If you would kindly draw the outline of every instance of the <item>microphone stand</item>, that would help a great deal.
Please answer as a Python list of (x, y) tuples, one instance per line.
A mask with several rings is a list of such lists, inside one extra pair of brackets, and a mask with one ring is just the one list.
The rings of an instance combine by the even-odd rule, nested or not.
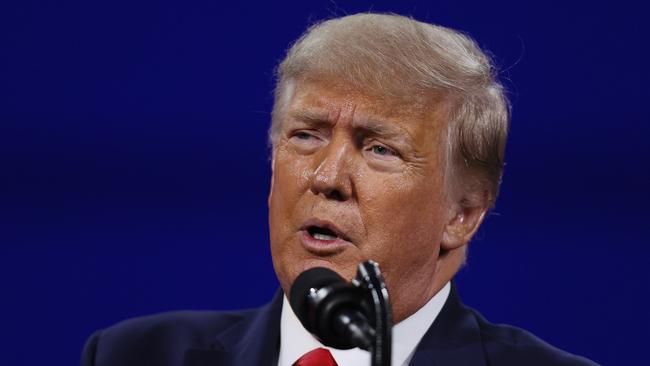
[(392, 312), (387, 289), (381, 272), (377, 263), (371, 260), (359, 264), (356, 277), (353, 283), (363, 289), (368, 295), (373, 308), (375, 331), (375, 336), (370, 350), (371, 354), (371, 366), (391, 366), (392, 334)]

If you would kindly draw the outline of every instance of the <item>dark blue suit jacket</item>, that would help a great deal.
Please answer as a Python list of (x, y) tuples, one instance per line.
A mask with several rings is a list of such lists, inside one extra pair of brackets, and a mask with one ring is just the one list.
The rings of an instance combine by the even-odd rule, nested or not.
[[(279, 354), (280, 320), (283, 294), (279, 291), (268, 305), (254, 310), (231, 312), (175, 312), (128, 320), (92, 335), (83, 349), (81, 366), (165, 366), (276, 365)], [(419, 344), (410, 365), (467, 366), (515, 366), (596, 365), (587, 359), (569, 354), (551, 346), (524, 330), (508, 326), (491, 324), (475, 311), (463, 305), (453, 285), (449, 297), (438, 317)]]

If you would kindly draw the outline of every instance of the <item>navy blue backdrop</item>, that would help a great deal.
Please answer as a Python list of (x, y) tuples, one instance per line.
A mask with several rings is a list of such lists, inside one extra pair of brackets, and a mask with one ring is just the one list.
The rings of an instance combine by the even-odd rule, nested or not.
[(92, 331), (128, 317), (176, 309), (226, 309), (256, 306), (268, 301), (277, 286), (269, 256), (266, 203), (270, 174), (265, 136), (271, 104), (272, 71), (286, 48), (314, 19), (367, 10), (396, 12), (467, 31), (494, 54), (513, 101), (514, 111), (503, 188), (497, 207), (471, 245), (469, 263), (457, 278), (464, 302), (481, 310), (492, 321), (519, 325), (560, 347), (610, 365), (643, 364), (647, 356), (650, 303), (649, 249), (647, 235), (650, 181), (648, 11), (632, 2), (418, 1), (333, 2), (328, 0), (293, 2), (187, 2), (45, 1), (2, 2), (0, 9), (0, 344), (2, 365), (76, 365), (83, 342)]

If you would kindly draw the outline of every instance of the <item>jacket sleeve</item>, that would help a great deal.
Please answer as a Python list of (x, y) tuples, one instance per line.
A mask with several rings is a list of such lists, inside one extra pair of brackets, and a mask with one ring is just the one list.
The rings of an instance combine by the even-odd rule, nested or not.
[(101, 330), (94, 333), (90, 336), (86, 342), (81, 355), (81, 366), (94, 366), (96, 365), (95, 361), (97, 349), (97, 347), (101, 333)]

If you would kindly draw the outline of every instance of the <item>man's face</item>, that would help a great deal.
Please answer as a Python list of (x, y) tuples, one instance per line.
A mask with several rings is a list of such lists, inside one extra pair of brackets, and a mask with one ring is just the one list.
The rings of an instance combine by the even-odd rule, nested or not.
[(445, 191), (445, 110), (369, 95), (342, 82), (322, 80), (298, 83), (281, 117), (281, 127), (274, 146), (272, 187), (269, 198), (271, 248), (274, 266), (282, 287), (287, 294), (296, 277), (304, 270), (317, 266), (331, 268), (348, 279), (352, 279), (360, 262), (369, 259), (378, 262), (384, 274), (393, 305), (394, 320), (398, 322), (421, 307), (441, 286), (434, 282), (441, 242), (452, 207)]

